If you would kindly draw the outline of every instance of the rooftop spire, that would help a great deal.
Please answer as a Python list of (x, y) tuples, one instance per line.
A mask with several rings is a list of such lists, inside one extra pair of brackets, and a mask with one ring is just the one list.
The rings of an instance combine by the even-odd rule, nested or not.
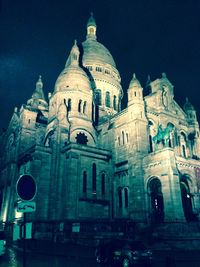
[(185, 111), (188, 110), (194, 110), (194, 107), (189, 100), (187, 96), (185, 102), (185, 103), (183, 107)]
[(89, 20), (88, 18), (87, 27), (87, 40), (88, 38), (95, 39), (96, 39), (96, 28), (97, 28), (95, 20), (93, 16), (93, 12), (92, 11)]
[(43, 88), (42, 76), (40, 74), (38, 80), (36, 83), (36, 89), (39, 88), (37, 89), (42, 88)]
[(148, 91), (148, 93), (151, 93), (151, 84), (150, 86), (151, 82), (151, 78), (149, 74), (147, 77), (146, 86), (145, 86)]
[(38, 99), (42, 99), (45, 100), (43, 89), (43, 86), (42, 77), (40, 74), (38, 80), (36, 83), (35, 91), (33, 93), (32, 98)]
[(65, 65), (65, 69), (66, 68), (71, 65), (78, 66), (79, 62), (79, 53), (80, 55), (79, 49), (77, 45), (77, 40), (74, 40), (74, 45), (73, 45), (67, 60)]
[(45, 109), (48, 105), (45, 99), (44, 93), (43, 90), (43, 84), (41, 75), (39, 75), (39, 77), (36, 83), (35, 89), (31, 97), (27, 102), (27, 104), (33, 107), (38, 108), (40, 109), (42, 106), (42, 109)]

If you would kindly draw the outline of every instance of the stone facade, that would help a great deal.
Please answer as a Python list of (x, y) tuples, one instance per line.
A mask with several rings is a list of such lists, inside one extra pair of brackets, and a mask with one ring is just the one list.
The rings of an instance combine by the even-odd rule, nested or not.
[(183, 109), (174, 101), (174, 88), (164, 73), (161, 78), (152, 81), (148, 80), (147, 86), (150, 93), (144, 97), (142, 86), (134, 74), (128, 89), (128, 99), (127, 108), (121, 111), (121, 102), (123, 95), (120, 76), (110, 52), (103, 45), (97, 41), (95, 19), (91, 16), (87, 25), (87, 34), (86, 41), (79, 45), (75, 42), (71, 50), (64, 69), (59, 76), (56, 82), (54, 91), (48, 94), (48, 102), (44, 98), (42, 78), (38, 80), (32, 96), (18, 111), (16, 107), (7, 130), (1, 136), (1, 162), (0, 192), (1, 222), (14, 222), (21, 219), (21, 213), (16, 212), (16, 206), (19, 199), (16, 193), (16, 183), (20, 175), (29, 174), (33, 176), (37, 184), (36, 207), (36, 212), (28, 214), (28, 220), (35, 222), (70, 222), (127, 220), (138, 223), (194, 221), (198, 219), (200, 208), (199, 192), (200, 186), (200, 147), (199, 126), (194, 108), (187, 99)]

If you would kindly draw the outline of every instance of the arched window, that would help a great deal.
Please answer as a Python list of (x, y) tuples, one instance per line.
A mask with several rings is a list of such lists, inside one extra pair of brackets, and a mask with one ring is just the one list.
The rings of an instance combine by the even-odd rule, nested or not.
[(113, 100), (113, 106), (114, 110), (117, 110), (117, 99), (116, 95), (114, 95)]
[(185, 145), (182, 145), (182, 153), (183, 157), (187, 158), (186, 157), (186, 152)]
[(67, 108), (68, 112), (71, 111), (71, 99), (68, 99)]
[(73, 59), (76, 60), (77, 60), (77, 55), (73, 54)]
[(118, 100), (118, 111), (121, 111), (121, 102), (119, 97)]
[(118, 201), (119, 205), (119, 208), (122, 208), (122, 190), (120, 187), (118, 190), (118, 199), (119, 203)]
[(92, 168), (92, 188), (93, 194), (96, 194), (96, 165), (97, 164), (93, 163)]
[(181, 138), (182, 137), (178, 136), (178, 144), (180, 147), (181, 143)]
[(83, 108), (83, 114), (87, 113), (86, 112), (86, 107), (87, 103), (88, 102), (84, 101)]
[(128, 188), (124, 188), (124, 200), (125, 206), (127, 209), (128, 205)]
[(105, 194), (105, 173), (103, 173), (101, 177), (101, 192), (104, 197)]
[(149, 186), (149, 193), (151, 205), (151, 216), (152, 222), (157, 222), (155, 223), (163, 222), (164, 220), (164, 203), (162, 191), (162, 186), (160, 181), (158, 178), (154, 178), (150, 181)]
[(124, 146), (125, 140), (124, 135), (124, 131), (122, 131), (122, 143)]
[(128, 133), (126, 133), (126, 138), (127, 144), (129, 140)]
[(198, 220), (196, 216), (197, 215), (193, 213), (193, 196), (190, 191), (191, 182), (190, 177), (189, 177), (186, 175), (181, 175), (180, 180), (180, 185), (182, 201), (182, 205), (184, 214), (187, 221), (196, 221)]
[(102, 100), (101, 91), (102, 90), (98, 89), (96, 91), (96, 103), (97, 105), (101, 105), (102, 104)]
[(106, 92), (105, 103), (106, 107), (110, 107), (110, 92)]
[(152, 137), (153, 136), (149, 135), (149, 153), (153, 152), (153, 146)]
[(177, 131), (175, 128), (174, 133), (174, 146), (178, 146), (179, 144), (178, 136)]
[(97, 72), (102, 72), (102, 68), (97, 66), (96, 69)]
[(182, 156), (186, 158), (187, 156), (187, 151), (186, 150), (187, 146), (187, 142), (186, 135), (182, 132), (181, 131), (180, 142)]
[(86, 193), (87, 191), (87, 173), (85, 170), (83, 173), (83, 188), (82, 186), (83, 193)]
[(155, 134), (154, 124), (150, 119), (148, 125), (149, 139), (149, 145), (148, 152), (150, 153), (154, 151), (153, 143), (152, 136), (156, 135)]
[(182, 141), (186, 143), (187, 141), (185, 133), (181, 132), (181, 137)]
[(79, 100), (78, 108), (78, 112), (81, 112), (82, 100)]
[(94, 34), (94, 29), (93, 28), (89, 28), (89, 32), (90, 34)]

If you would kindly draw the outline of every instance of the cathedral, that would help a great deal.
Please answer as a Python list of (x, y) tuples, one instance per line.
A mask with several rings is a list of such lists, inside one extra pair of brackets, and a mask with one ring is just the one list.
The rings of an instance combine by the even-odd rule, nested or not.
[(174, 88), (164, 72), (160, 77), (152, 82), (149, 77), (147, 84), (148, 95), (144, 96), (142, 86), (134, 73), (127, 91), (127, 107), (122, 110), (121, 103), (124, 93), (121, 84), (121, 78), (112, 55), (104, 45), (97, 41), (97, 26), (92, 14), (87, 23), (87, 29), (86, 40), (79, 44), (75, 41), (72, 47), (65, 65), (55, 83), (54, 91), (48, 93), (48, 101), (44, 97), (42, 77), (39, 77), (32, 95), (19, 109), (15, 108), (7, 130), (3, 132), (0, 138), (1, 151), (0, 158), (0, 220), (6, 224), (14, 224), (21, 221), (23, 214), (17, 211), (17, 205), (20, 200), (16, 192), (16, 183), (21, 175), (28, 174), (34, 178), (37, 186), (37, 193), (34, 199), (36, 206), (36, 212), (27, 213), (27, 220), (35, 225), (35, 231), (42, 233), (48, 233), (49, 224), (59, 225), (63, 231), (76, 223), (82, 232), (90, 224), (97, 222), (107, 223), (111, 222), (127, 221), (141, 224), (145, 224), (198, 221), (200, 211), (200, 144), (199, 127), (195, 109), (187, 98), (182, 109), (174, 99)]

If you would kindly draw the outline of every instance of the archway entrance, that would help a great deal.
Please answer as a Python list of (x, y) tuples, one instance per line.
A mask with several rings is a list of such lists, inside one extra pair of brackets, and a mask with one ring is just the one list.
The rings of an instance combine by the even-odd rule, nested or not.
[(189, 177), (185, 176), (187, 175), (182, 175), (180, 179), (180, 186), (181, 190), (182, 204), (185, 217), (187, 221), (196, 221), (197, 219), (194, 213), (193, 214), (192, 201), (192, 196), (190, 192), (189, 181)]
[(155, 223), (160, 223), (164, 221), (164, 203), (163, 199), (162, 188), (160, 180), (157, 178), (153, 178), (149, 183), (150, 205), (151, 203), (151, 221)]

